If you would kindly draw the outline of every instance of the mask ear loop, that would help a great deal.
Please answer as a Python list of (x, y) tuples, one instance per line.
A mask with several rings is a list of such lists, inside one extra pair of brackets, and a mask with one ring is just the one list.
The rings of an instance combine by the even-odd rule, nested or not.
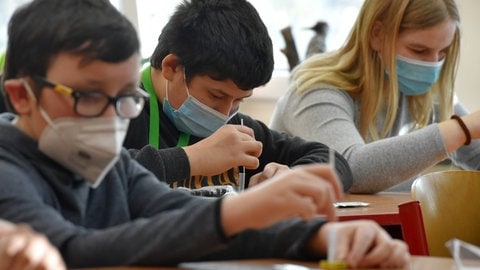
[(23, 78), (20, 78), (20, 82), (21, 81), (30, 97), (34, 100), (37, 105), (39, 109), (39, 111), (42, 117), (51, 127), (55, 128), (55, 126), (52, 120), (48, 115), (46, 112), (39, 103), (38, 100), (34, 94), (32, 89), (28, 82)]
[(189, 92), (189, 89), (187, 84), (186, 75), (185, 68), (183, 71), (183, 75), (185, 88), (187, 92), (187, 95), (190, 96), (191, 96)]
[[(168, 86), (169, 84), (169, 80), (165, 79), (165, 100), (169, 100), (168, 95), (169, 90)], [(186, 78), (185, 69), (183, 72), (184, 83), (185, 87), (188, 97), (191, 96), (189, 92), (188, 86), (186, 82)]]
[(25, 88), (28, 94), (35, 102), (36, 103), (38, 104), (38, 101), (35, 95), (34, 94), (32, 89), (29, 84), (25, 79), (26, 78), (20, 78), (20, 80)]
[(165, 80), (165, 91), (166, 95), (165, 100), (168, 100), (168, 82), (169, 82), (166, 78)]

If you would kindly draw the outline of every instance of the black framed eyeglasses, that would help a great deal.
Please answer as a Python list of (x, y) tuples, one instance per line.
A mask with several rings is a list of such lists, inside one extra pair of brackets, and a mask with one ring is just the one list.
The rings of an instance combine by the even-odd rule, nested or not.
[(52, 82), (45, 78), (40, 76), (32, 76), (36, 83), (43, 86), (47, 86), (59, 93), (70, 96), (74, 99), (74, 112), (79, 115), (85, 117), (97, 117), (103, 114), (111, 103), (113, 104), (118, 117), (131, 119), (137, 117), (140, 113), (149, 97), (148, 93), (138, 88), (133, 92), (123, 94), (113, 97), (101, 92), (92, 90), (79, 91), (57, 83)]

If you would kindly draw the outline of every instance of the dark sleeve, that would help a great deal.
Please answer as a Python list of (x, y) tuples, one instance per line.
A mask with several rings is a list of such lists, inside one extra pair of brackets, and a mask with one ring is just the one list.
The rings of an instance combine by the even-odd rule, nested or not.
[(137, 118), (131, 120), (129, 126), (123, 146), (128, 149), (131, 156), (147, 169), (154, 173), (157, 178), (169, 184), (180, 179), (184, 179), (190, 177), (190, 165), (188, 157), (183, 149), (179, 147), (175, 147), (176, 143), (176, 138), (178, 138), (178, 133), (172, 125), (161, 112), (160, 116), (161, 120), (161, 128), (160, 132), (162, 137), (158, 150), (150, 145), (148, 136), (149, 132), (149, 104), (147, 103), (141, 113)]
[(178, 147), (174, 147), (158, 150), (148, 144), (139, 150), (133, 149), (129, 149), (130, 155), (142, 165), (149, 170), (154, 173), (157, 178), (169, 184), (179, 179), (184, 179), (190, 177), (190, 166), (188, 158), (183, 148)]
[[(90, 189), (83, 181), (73, 185), (64, 183), (61, 178), (43, 179), (44, 175), (68, 175), (62, 170), (54, 172), (53, 168), (37, 171), (32, 166), (20, 167), (11, 162), (0, 159), (0, 166), (3, 178), (0, 182), (0, 217), (16, 223), (26, 223), (39, 232), (45, 234), (60, 251), (68, 266), (72, 268), (129, 265), (147, 265), (152, 266), (169, 265), (206, 258), (218, 259), (235, 258), (281, 257), (294, 259), (303, 257), (307, 254), (306, 243), (324, 222), (320, 219), (308, 223), (298, 220), (280, 223), (267, 229), (245, 231), (232, 238), (226, 238), (221, 225), (221, 200), (213, 200), (191, 196), (181, 191), (169, 189), (164, 183), (158, 182), (149, 172), (129, 159), (125, 153), (101, 185), (95, 190)], [(131, 217), (117, 218), (126, 209)]]
[(225, 248), (201, 258), (198, 260), (219, 260), (242, 259), (269, 258), (279, 258), (295, 260), (317, 260), (321, 258), (312, 255), (312, 252), (307, 249), (307, 242), (317, 233), (319, 229), (327, 220), (319, 218), (308, 222), (303, 221), (299, 219), (294, 219), (287, 221), (278, 223), (268, 228), (260, 230), (247, 230), (232, 238)]
[[(133, 265), (147, 265), (152, 266), (171, 265), (205, 255), (224, 247), (227, 240), (220, 225), (220, 200), (207, 200), (168, 188), (166, 184), (157, 181), (153, 176), (137, 163), (128, 162), (128, 182), (123, 182), (121, 175), (114, 172), (95, 190), (90, 189), (83, 181), (70, 185), (64, 184), (61, 179), (43, 180), (41, 175), (31, 167), (27, 170), (0, 160), (0, 166), (3, 178), (0, 184), (0, 217), (16, 223), (27, 223), (35, 230), (45, 235), (59, 250), (69, 268)], [(122, 218), (124, 210), (129, 210), (132, 219)], [(63, 192), (52, 192), (59, 187)], [(124, 165), (116, 165), (115, 170)], [(76, 186), (74, 191), (70, 186)]]
[[(259, 169), (245, 172), (247, 180), (253, 175), (261, 171), (267, 163), (274, 162), (284, 164), (290, 167), (303, 164), (316, 163), (329, 163), (329, 147), (319, 142), (307, 141), (297, 136), (292, 137), (285, 133), (270, 129), (263, 123), (239, 112), (230, 123), (235, 124), (239, 124), (242, 117), (244, 125), (248, 126), (254, 130), (256, 140), (262, 142), (263, 148), (260, 158), (260, 164)], [(348, 163), (342, 155), (335, 151), (335, 164), (336, 170), (341, 181), (345, 192), (352, 186), (353, 177)]]

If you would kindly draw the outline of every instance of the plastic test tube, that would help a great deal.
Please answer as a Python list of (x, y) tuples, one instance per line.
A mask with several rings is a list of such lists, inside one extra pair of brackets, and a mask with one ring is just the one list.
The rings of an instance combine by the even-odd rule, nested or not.
[[(245, 188), (245, 167), (243, 166), (240, 167), (239, 177), (239, 181), (238, 192), (243, 192)], [(241, 126), (243, 126), (243, 119), (241, 119)]]
[[(320, 269), (331, 270), (337, 270), (346, 269), (348, 264), (344, 261), (337, 260), (336, 255), (337, 234), (337, 230), (334, 228), (330, 228), (328, 232), (328, 239), (327, 256), (327, 260), (321, 260), (319, 265)], [(335, 152), (333, 148), (329, 148), (329, 165), (335, 170)]]
[(328, 234), (327, 260), (321, 260), (319, 264), (320, 268), (320, 269), (331, 270), (338, 270), (347, 269), (347, 265), (345, 261), (337, 260), (336, 255), (337, 233), (337, 229), (333, 227), (329, 229)]

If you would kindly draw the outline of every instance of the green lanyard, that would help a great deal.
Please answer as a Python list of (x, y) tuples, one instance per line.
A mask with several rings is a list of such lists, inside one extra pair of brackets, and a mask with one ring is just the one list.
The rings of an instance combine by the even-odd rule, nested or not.
[(186, 146), (189, 144), (190, 135), (186, 133), (181, 132), (177, 143), (177, 147), (181, 147)]
[[(141, 78), (143, 86), (150, 95), (149, 103), (150, 107), (149, 136), (149, 144), (158, 149), (159, 147), (159, 135), (160, 129), (159, 108), (157, 98), (154, 89), (151, 77), (151, 65), (146, 65), (141, 74)], [(190, 135), (182, 132), (179, 137), (177, 144), (178, 147), (188, 146)]]

